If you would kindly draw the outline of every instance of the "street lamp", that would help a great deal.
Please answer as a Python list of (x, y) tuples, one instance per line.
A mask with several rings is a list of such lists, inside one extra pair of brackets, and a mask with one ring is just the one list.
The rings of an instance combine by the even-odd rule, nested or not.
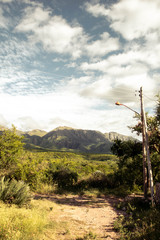
[(116, 102), (115, 105), (120, 105), (125, 107), (134, 112), (140, 116), (140, 113), (137, 112), (131, 108), (126, 105), (119, 102)]
[(146, 117), (145, 117), (143, 104), (142, 93), (142, 88), (140, 89), (141, 105), (141, 114), (137, 112), (131, 108), (126, 105), (119, 102), (116, 102), (115, 105), (122, 106), (126, 107), (127, 108), (137, 114), (141, 117), (142, 125), (142, 134), (143, 152), (143, 181), (144, 187), (144, 198), (147, 198), (147, 180), (146, 163), (146, 158), (147, 156), (148, 167), (148, 171), (149, 175), (150, 183), (151, 194), (152, 206), (154, 205), (154, 192), (153, 179), (151, 165), (149, 149), (149, 145), (147, 129)]

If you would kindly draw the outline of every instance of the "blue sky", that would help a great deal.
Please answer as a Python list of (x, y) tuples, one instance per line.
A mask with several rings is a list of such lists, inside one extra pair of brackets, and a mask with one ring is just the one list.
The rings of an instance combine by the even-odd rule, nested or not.
[(35, 1), (27, 0), (0, 0), (0, 124), (7, 126), (13, 124), (20, 130), (43, 129), (49, 131), (59, 126), (66, 126), (77, 128), (98, 130), (104, 132), (116, 131), (122, 134), (131, 135), (130, 130), (126, 127), (135, 124), (134, 113), (123, 107), (116, 106), (114, 102), (119, 101), (140, 112), (139, 95), (138, 91), (143, 86), (145, 108), (152, 115), (156, 102), (156, 96), (160, 88), (160, 0), (108, 0), (104, 1), (98, 0), (89, 1), (79, 0), (39, 0)]

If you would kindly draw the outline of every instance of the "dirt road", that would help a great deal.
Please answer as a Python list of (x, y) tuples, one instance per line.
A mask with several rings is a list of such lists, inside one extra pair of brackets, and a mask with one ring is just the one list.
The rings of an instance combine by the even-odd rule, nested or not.
[[(58, 195), (48, 196), (41, 196), (40, 197), (56, 203), (56, 209), (50, 213), (49, 217), (52, 222), (52, 220), (63, 225), (64, 223), (64, 227), (57, 229), (56, 234), (56, 240), (72, 240), (95, 239), (103, 239), (107, 240), (114, 239), (118, 239), (118, 234), (114, 230), (113, 226), (114, 222), (118, 216), (121, 212), (117, 211), (114, 207), (118, 200), (116, 198), (108, 197), (101, 197), (97, 198), (95, 197), (71, 195), (63, 196)], [(39, 198), (37, 194), (36, 198)]]

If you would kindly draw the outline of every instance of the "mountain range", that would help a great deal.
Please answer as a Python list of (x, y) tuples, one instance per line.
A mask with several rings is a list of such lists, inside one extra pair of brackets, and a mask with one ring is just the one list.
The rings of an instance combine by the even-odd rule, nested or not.
[(123, 141), (131, 140), (135, 140), (134, 138), (113, 132), (105, 133), (104, 134), (99, 131), (91, 130), (87, 130), (77, 129), (66, 127), (59, 127), (49, 132), (47, 132), (40, 130), (34, 130), (26, 132), (21, 132), (20, 134), (24, 135), (24, 137), (25, 147), (30, 149), (31, 148), (38, 148), (46, 150), (65, 151), (71, 151), (85, 153), (111, 153), (111, 147), (115, 139), (119, 139)]

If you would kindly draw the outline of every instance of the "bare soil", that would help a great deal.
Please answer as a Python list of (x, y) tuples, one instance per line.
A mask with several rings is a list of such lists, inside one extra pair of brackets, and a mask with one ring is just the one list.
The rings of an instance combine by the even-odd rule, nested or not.
[[(98, 197), (88, 196), (68, 195), (64, 196), (58, 195), (49, 196), (41, 195), (36, 195), (34, 199), (47, 199), (48, 201), (52, 201), (57, 204), (56, 210), (50, 212), (49, 217), (51, 221), (55, 221), (66, 227), (57, 229), (56, 233), (56, 238), (49, 238), (51, 239), (64, 240), (62, 239), (69, 240), (79, 240), (87, 239), (83, 236), (88, 236), (87, 240), (88, 239), (93, 239), (95, 235), (97, 237), (95, 239), (103, 239), (108, 240), (115, 239), (119, 239), (119, 235), (115, 231), (113, 226), (114, 222), (117, 218), (122, 212), (117, 210), (115, 207), (116, 203), (121, 200), (114, 197)], [(91, 237), (89, 238), (89, 233)]]

